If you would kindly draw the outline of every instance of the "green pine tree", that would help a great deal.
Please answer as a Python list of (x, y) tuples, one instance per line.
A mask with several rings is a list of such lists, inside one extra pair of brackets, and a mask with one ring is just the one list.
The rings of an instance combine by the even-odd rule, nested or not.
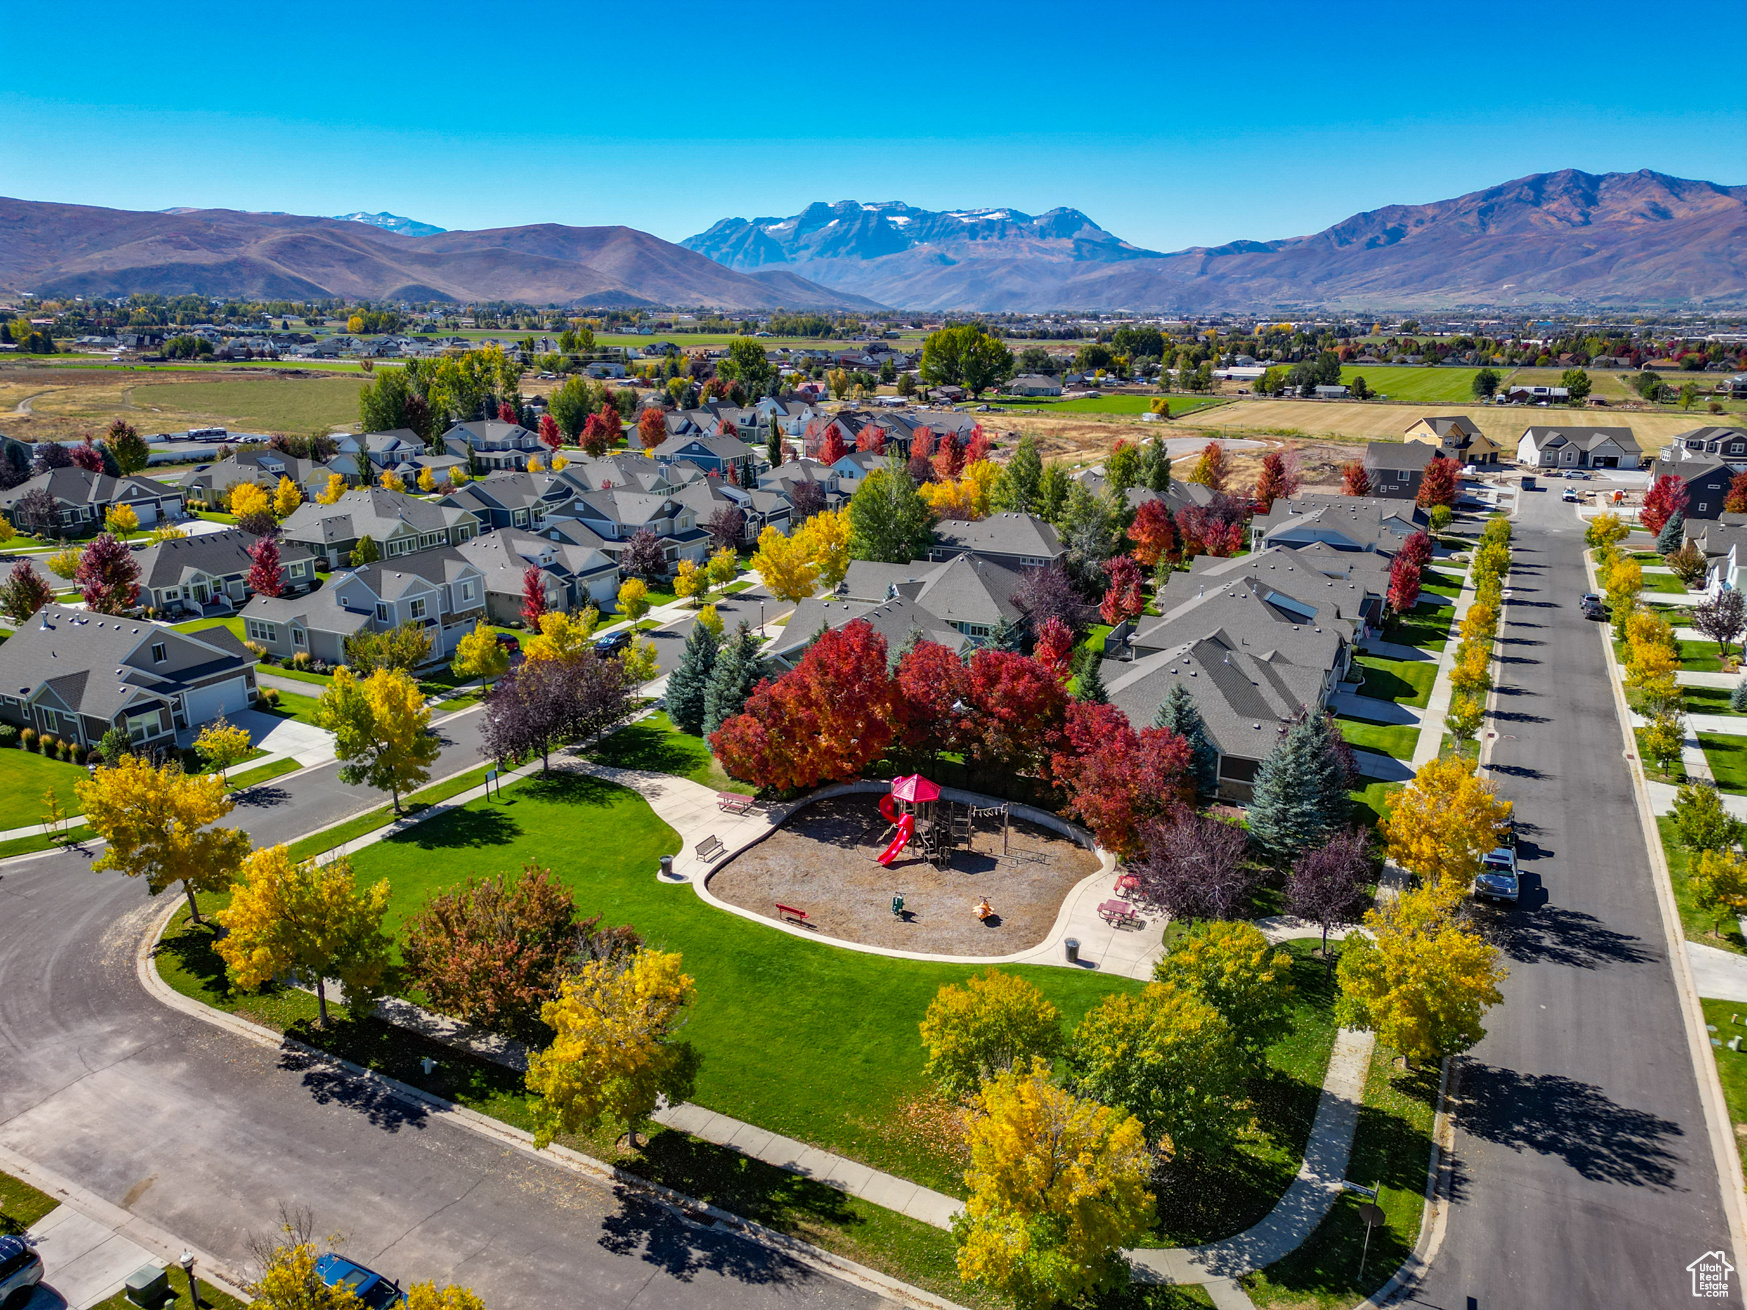
[(1682, 512), (1676, 511), (1667, 521), (1655, 540), (1655, 548), (1658, 554), (1665, 556), (1672, 554), (1681, 548), (1685, 540), (1685, 519)]
[(1737, 713), (1747, 713), (1747, 679), (1743, 679), (1731, 692), (1729, 703), (1731, 710)]
[(1083, 702), (1102, 704), (1108, 702), (1107, 692), (1101, 675), (1102, 653), (1089, 647), (1081, 647), (1076, 674), (1076, 697)]
[(766, 673), (764, 662), (758, 653), (758, 643), (746, 623), (741, 622), (733, 635), (724, 641), (716, 659), (705, 690), (702, 734), (706, 739), (717, 731), (725, 720), (741, 712), (750, 694)]
[(1170, 457), (1164, 438), (1155, 438), (1143, 447), (1141, 485), (1154, 492), (1163, 493), (1170, 488), (1172, 474)]
[(773, 414), (770, 421), (770, 428), (767, 447), (767, 458), (772, 468), (776, 467), (785, 462), (783, 439), (777, 415)]
[(681, 661), (669, 677), (666, 694), (666, 706), (669, 717), (681, 730), (695, 735), (701, 733), (705, 717), (705, 698), (710, 676), (716, 663), (720, 643), (712, 630), (701, 623), (694, 623), (686, 642)]
[(1204, 723), (1194, 696), (1181, 681), (1176, 681), (1155, 714), (1154, 726), (1172, 731), (1188, 743), (1191, 754), (1191, 769), (1199, 792), (1211, 795), (1217, 790), (1217, 753), (1207, 736)]
[(1345, 818), (1345, 811), (1330, 815), (1328, 802), (1332, 794), (1344, 794), (1339, 765), (1327, 748), (1325, 717), (1319, 713), (1303, 715), (1291, 722), (1257, 771), (1248, 815), (1252, 840), (1279, 869), (1287, 866), (1306, 850), (1321, 843)]

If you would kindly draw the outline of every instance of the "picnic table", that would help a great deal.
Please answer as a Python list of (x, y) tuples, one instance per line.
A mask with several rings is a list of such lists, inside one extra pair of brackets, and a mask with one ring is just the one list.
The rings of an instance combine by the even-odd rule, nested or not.
[(1113, 889), (1118, 893), (1133, 892), (1139, 888), (1140, 880), (1135, 874), (1128, 873), (1118, 876)]
[(738, 815), (747, 813), (754, 803), (753, 798), (739, 793), (717, 792), (716, 799), (719, 810), (729, 813)]
[(1097, 911), (1103, 919), (1114, 926), (1139, 926), (1140, 918), (1132, 904), (1122, 900), (1112, 899), (1098, 904)]

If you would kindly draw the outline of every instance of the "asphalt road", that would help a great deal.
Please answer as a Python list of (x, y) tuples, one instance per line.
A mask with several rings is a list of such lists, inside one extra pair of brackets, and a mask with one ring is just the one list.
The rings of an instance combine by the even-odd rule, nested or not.
[(1452, 1199), (1446, 1234), (1427, 1278), (1409, 1302), (1449, 1310), (1513, 1310), (1517, 1307), (1661, 1307), (1694, 1304), (1686, 1265), (1704, 1252), (1730, 1247), (1720, 1188), (1669, 961), (1597, 625), (1580, 617), (1575, 601), (1584, 591), (1581, 526), (1555, 491), (1526, 493), (1513, 544), (1512, 601), (1506, 605), (1493, 775), (1516, 804), (1524, 891), (1520, 906), (1482, 915), (1509, 960), (1504, 1003), (1486, 1018), (1487, 1036), (1461, 1064)]
[[(634, 1197), (615, 1193), (394, 1100), (167, 1008), (140, 989), (134, 951), (155, 905), (132, 879), (89, 872), (89, 856), (65, 851), (0, 865), (0, 1143), (244, 1270), (250, 1235), (271, 1232), (281, 1204), (311, 1209), (317, 1234), (343, 1233), (345, 1253), (407, 1282), (431, 1278), (471, 1285), (496, 1310), (520, 1307), (865, 1307), (881, 1299), (730, 1235), (699, 1230)], [(285, 776), (232, 815), (260, 843), (281, 841), (382, 802), (381, 794), (342, 785), (332, 766)], [(440, 725), (448, 744), (435, 777), (477, 764), (477, 712), (463, 712)]]

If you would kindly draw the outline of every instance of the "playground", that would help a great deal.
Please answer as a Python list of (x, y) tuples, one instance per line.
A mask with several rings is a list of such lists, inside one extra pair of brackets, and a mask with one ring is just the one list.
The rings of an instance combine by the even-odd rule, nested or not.
[(816, 801), (797, 810), (780, 828), (712, 873), (708, 885), (715, 897), (759, 914), (801, 924), (820, 935), (886, 948), (958, 956), (1001, 956), (1025, 950), (1046, 939), (1070, 890), (1101, 867), (1099, 857), (1062, 834), (1011, 815), (996, 801), (979, 808), (945, 801), (925, 778), (897, 779), (891, 794), (856, 793)]

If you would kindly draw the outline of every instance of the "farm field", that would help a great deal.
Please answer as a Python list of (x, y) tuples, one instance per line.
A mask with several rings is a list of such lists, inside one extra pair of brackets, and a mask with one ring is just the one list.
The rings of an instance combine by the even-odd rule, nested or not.
[(1480, 370), (1476, 368), (1438, 366), (1422, 367), (1382, 365), (1348, 365), (1341, 368), (1341, 383), (1350, 385), (1355, 376), (1364, 376), (1371, 390), (1396, 401), (1450, 403), (1469, 402), (1472, 398), (1472, 380)]
[[(995, 408), (1002, 411), (1050, 413), (1082, 413), (1128, 415), (1138, 415), (1150, 412), (1155, 395), (1115, 395), (1068, 401), (1003, 399)], [(1218, 406), (1229, 402), (1209, 397), (1170, 396), (1169, 411), (1172, 418)]]
[(1710, 417), (1695, 409), (1693, 413), (1667, 412), (1546, 409), (1506, 406), (1415, 404), (1244, 399), (1210, 414), (1198, 426), (1235, 435), (1265, 434), (1296, 435), (1354, 440), (1400, 440), (1407, 427), (1422, 417), (1466, 415), (1488, 436), (1512, 449), (1523, 430), (1532, 425), (1563, 421), (1603, 426), (1630, 426), (1643, 449), (1652, 450), (1673, 435), (1704, 424)]
[(100, 431), (116, 416), (126, 417), (143, 432), (175, 431), (210, 423), (247, 431), (302, 435), (357, 423), (357, 393), (365, 375), (296, 377), (231, 370), (206, 375), (136, 370), (39, 370), (0, 370), (0, 409), (9, 435), (29, 440), (73, 440)]

